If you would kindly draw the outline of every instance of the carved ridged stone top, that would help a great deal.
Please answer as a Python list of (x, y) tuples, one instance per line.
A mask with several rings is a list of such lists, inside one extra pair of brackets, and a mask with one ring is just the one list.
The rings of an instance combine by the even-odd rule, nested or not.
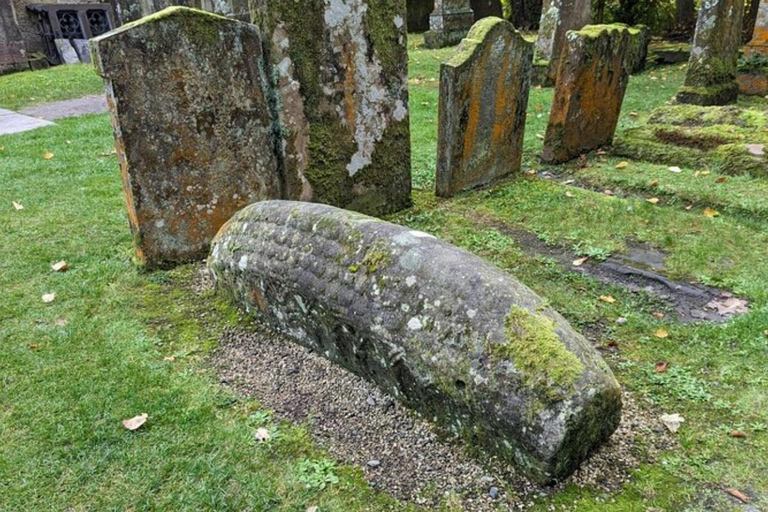
[(218, 289), (233, 297), (237, 304), (291, 338), (371, 381), (438, 424), (514, 464), (532, 478), (543, 483), (569, 476), (593, 449), (609, 437), (620, 422), (621, 391), (609, 368), (589, 343), (535, 293), (508, 274), (477, 257), (425, 233), (328, 206), (284, 201), (265, 201), (243, 209), (224, 226), (213, 243), (209, 264)]

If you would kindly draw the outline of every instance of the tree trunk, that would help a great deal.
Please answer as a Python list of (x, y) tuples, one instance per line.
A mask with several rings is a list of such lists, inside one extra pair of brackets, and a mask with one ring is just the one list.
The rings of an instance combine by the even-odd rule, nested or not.
[(747, 5), (745, 10), (743, 30), (743, 43), (747, 43), (752, 39), (760, 4), (760, 0), (747, 0)]
[(676, 25), (681, 28), (689, 29), (693, 26), (695, 15), (695, 0), (676, 0)]
[(595, 18), (594, 22), (597, 24), (603, 24), (605, 20), (605, 10), (606, 0), (597, 0), (595, 7)]

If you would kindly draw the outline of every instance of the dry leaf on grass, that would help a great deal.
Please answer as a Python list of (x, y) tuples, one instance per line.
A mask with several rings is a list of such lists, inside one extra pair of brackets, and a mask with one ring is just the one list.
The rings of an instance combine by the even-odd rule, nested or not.
[(749, 312), (748, 302), (746, 300), (733, 297), (723, 299), (715, 299), (709, 302), (705, 307), (706, 309), (717, 311), (718, 314), (722, 316), (731, 316), (739, 314), (745, 314)]
[(46, 160), (50, 160), (52, 159), (54, 155), (52, 152), (48, 151), (43, 154), (43, 158)]
[(649, 184), (649, 186), (654, 187), (658, 186), (659, 184), (659, 179), (653, 179)]
[(305, 512), (318, 512), (318, 510), (319, 510), (317, 506), (311, 506), (307, 508)]
[(570, 192), (566, 192), (565, 195), (568, 198), (574, 198), (575, 196), (574, 194)]
[(50, 294), (45, 294), (41, 297), (43, 302), (46, 303), (50, 303), (54, 301), (55, 299), (55, 293), (48, 293)]
[(600, 296), (599, 299), (604, 302), (611, 304), (615, 303), (616, 301), (616, 299), (614, 297), (610, 296)]
[(649, 203), (655, 205), (659, 203), (659, 198), (655, 197), (645, 200)]
[(715, 182), (718, 183), (723, 183), (727, 181), (728, 179), (728, 178), (724, 176), (720, 176), (722, 177), (717, 178)]
[(629, 162), (625, 161), (623, 161), (621, 162), (615, 166), (615, 169), (623, 169), (628, 167), (629, 166)]
[(655, 331), (654, 336), (660, 339), (664, 339), (668, 337), (669, 335), (668, 331), (664, 328), (660, 328)]
[(58, 262), (51, 265), (52, 270), (56, 272), (65, 272), (69, 269), (68, 264), (66, 261), (63, 260)]
[(661, 416), (661, 420), (671, 433), (676, 433), (679, 429), (681, 425), (685, 421), (684, 417), (679, 414), (665, 414)]
[(256, 440), (260, 442), (264, 442), (270, 439), (271, 436), (269, 432), (266, 428), (260, 427), (256, 432), (255, 436)]
[(122, 423), (125, 428), (130, 431), (134, 431), (141, 427), (144, 423), (145, 424), (148, 418), (148, 413), (143, 413), (142, 415), (136, 416), (132, 418), (123, 420)]
[(681, 167), (673, 166), (668, 168), (672, 172), (677, 173), (681, 173), (682, 171)]
[(573, 261), (573, 266), (581, 266), (590, 258), (588, 257), (584, 257)]
[(738, 430), (733, 430), (730, 432), (730, 436), (734, 438), (745, 438), (749, 436), (744, 432), (739, 430)]
[(63, 318), (60, 318), (55, 321), (55, 326), (60, 327), (64, 327), (68, 324), (68, 320), (67, 320)]
[(655, 312), (652, 314), (655, 318), (659, 318), (660, 319), (665, 317), (666, 315), (665, 313), (659, 312)]
[(708, 207), (704, 209), (704, 215), (709, 218), (713, 218), (719, 216), (720, 214), (718, 211)]
[(24, 208), (24, 206), (22, 204), (15, 201), (12, 201), (12, 204), (15, 210), (23, 210)]
[(667, 371), (669, 364), (668, 362), (660, 362), (656, 363), (655, 368), (656, 373), (663, 373)]
[(164, 358), (163, 360), (167, 362), (175, 362), (176, 358), (176, 357), (172, 355)]
[(750, 502), (750, 498), (743, 494), (743, 493), (736, 489), (727, 489), (727, 493), (737, 499), (746, 504)]

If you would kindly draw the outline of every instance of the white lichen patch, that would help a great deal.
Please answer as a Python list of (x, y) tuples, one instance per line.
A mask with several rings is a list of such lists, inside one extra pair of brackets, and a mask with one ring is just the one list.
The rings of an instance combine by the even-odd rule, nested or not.
[(411, 330), (416, 331), (423, 329), (423, 324), (421, 320), (417, 317), (413, 317), (409, 320), (408, 324), (408, 328)]

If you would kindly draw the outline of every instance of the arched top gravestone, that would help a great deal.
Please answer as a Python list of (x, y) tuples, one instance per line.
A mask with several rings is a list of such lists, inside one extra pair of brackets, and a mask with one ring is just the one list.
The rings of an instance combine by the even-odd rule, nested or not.
[(161, 267), (204, 257), (216, 232), (236, 211), (255, 201), (280, 197), (277, 160), (274, 150), (273, 125), (269, 105), (269, 88), (262, 55), (262, 40), (256, 27), (212, 14), (181, 7), (174, 7), (126, 25), (93, 40), (91, 46), (96, 67), (105, 80), (130, 223), (139, 260), (148, 267)]

